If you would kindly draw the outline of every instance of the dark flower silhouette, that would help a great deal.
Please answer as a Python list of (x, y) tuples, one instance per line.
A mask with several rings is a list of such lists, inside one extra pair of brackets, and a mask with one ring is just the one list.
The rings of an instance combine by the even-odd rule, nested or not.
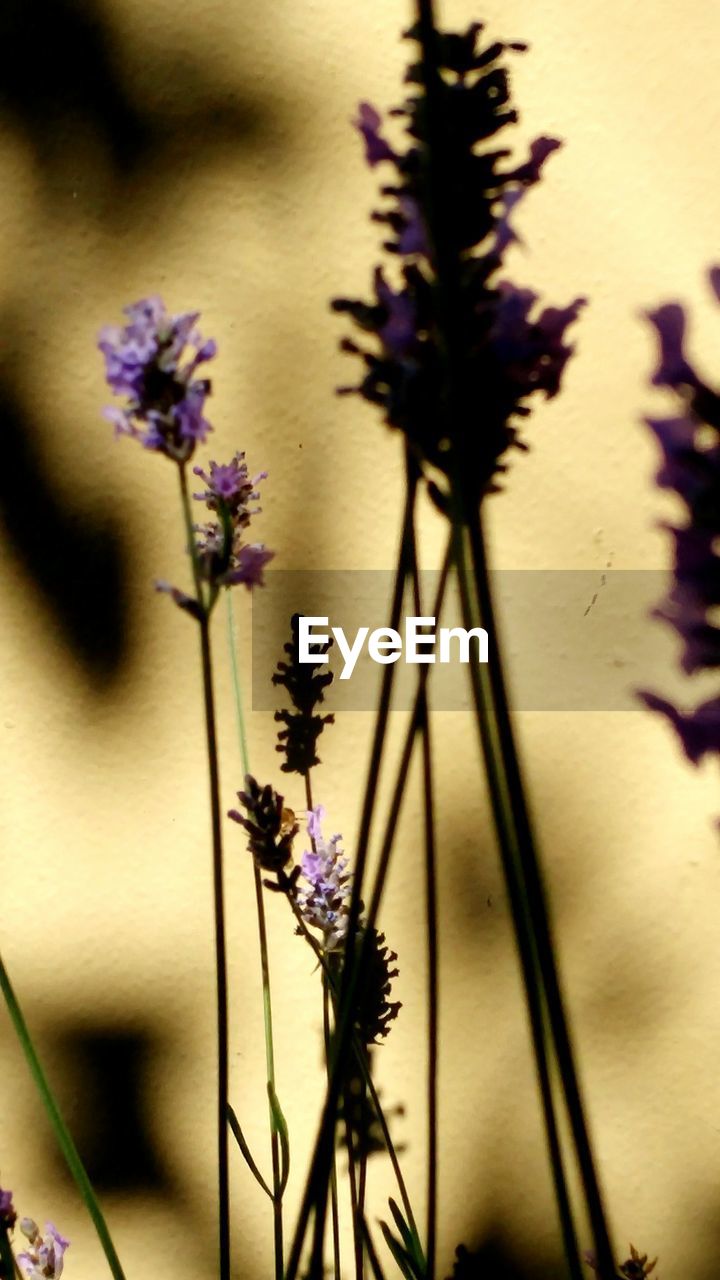
[[(342, 393), (357, 392), (382, 409), (386, 423), (404, 432), (418, 457), (463, 484), (474, 501), (493, 486), (493, 475), (505, 469), (502, 459), (509, 446), (525, 447), (518, 438), (518, 421), (529, 413), (528, 399), (538, 392), (554, 397), (572, 349), (565, 338), (584, 301), (580, 297), (565, 307), (537, 309), (538, 295), (498, 278), (506, 248), (517, 238), (510, 219), (526, 189), (538, 181), (546, 158), (561, 144), (553, 138), (537, 138), (524, 162), (508, 166), (508, 149), (482, 145), (518, 117), (509, 102), (508, 74), (501, 60), (507, 50), (523, 50), (523, 44), (480, 43), (481, 24), (475, 23), (464, 33), (440, 35), (436, 143), (430, 156), (428, 109), (420, 63), (411, 64), (405, 79), (413, 88), (404, 105), (389, 113), (403, 118), (409, 142), (405, 150), (397, 149), (383, 136), (381, 115), (368, 103), (361, 104), (356, 125), (363, 137), (368, 164), (392, 166), (396, 179), (380, 189), (391, 205), (371, 216), (390, 231), (384, 248), (398, 260), (394, 286), (379, 267), (374, 274), (374, 297), (368, 302), (343, 298), (333, 301), (334, 310), (350, 314), (359, 329), (375, 339), (371, 348), (346, 338), (341, 348), (362, 357), (366, 370), (359, 385), (340, 389)], [(453, 263), (454, 291), (447, 297), (432, 239), (433, 226), (445, 260)], [(449, 412), (449, 382), (453, 381), (453, 413)], [(417, 28), (406, 34), (416, 40)]]
[[(673, 583), (666, 598), (653, 613), (676, 629), (683, 643), (680, 666), (688, 674), (720, 668), (720, 629), (717, 614), (720, 609), (720, 396), (703, 382), (685, 356), (683, 345), (686, 324), (684, 311), (678, 304), (666, 304), (647, 316), (657, 331), (660, 349), (659, 365), (652, 384), (672, 389), (680, 399), (680, 412), (666, 418), (646, 420), (661, 447), (662, 464), (657, 476), (658, 484), (677, 493), (685, 505), (687, 520), (680, 526), (666, 526), (674, 539)], [(670, 720), (678, 734), (687, 757), (696, 765), (706, 754), (720, 753), (720, 697), (711, 698), (687, 714), (654, 693), (644, 692), (640, 695), (650, 709), (661, 712)], [(710, 271), (710, 284), (720, 300), (720, 267)]]
[[(322, 671), (312, 664), (300, 663), (298, 639), (299, 614), (291, 617), (291, 640), (283, 646), (288, 661), (279, 661), (271, 683), (286, 688), (295, 711), (283, 709), (275, 713), (275, 720), (285, 726), (278, 734), (279, 741), (276, 750), (287, 757), (281, 766), (281, 770), (307, 776), (309, 770), (320, 762), (317, 752), (317, 741), (325, 726), (334, 722), (333, 714), (323, 716), (316, 714), (316, 707), (324, 701), (325, 691), (332, 682), (333, 674), (328, 670)], [(311, 646), (318, 656), (326, 656), (332, 639), (327, 644)]]

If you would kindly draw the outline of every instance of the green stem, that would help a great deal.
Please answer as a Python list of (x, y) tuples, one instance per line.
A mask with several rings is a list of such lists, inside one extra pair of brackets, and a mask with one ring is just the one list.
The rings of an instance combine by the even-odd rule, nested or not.
[(125, 1280), (124, 1273), (110, 1235), (105, 1219), (73, 1139), (66, 1125), (38, 1057), (26, 1023), (3, 962), (0, 958), (0, 986), (9, 1014), (35, 1084), (50, 1121), (56, 1140), (94, 1225), (114, 1280)]
[[(277, 1098), (275, 1068), (274, 1043), (269, 955), (264, 898), (260, 871), (253, 858), (253, 870), (261, 970), (267, 1082)], [(273, 1188), (273, 1221), (275, 1280), (282, 1280), (284, 1267), (283, 1202), (281, 1190), (280, 1141), (273, 1109), (270, 1104), (269, 1111)], [(226, 591), (228, 636), (235, 707), (241, 759), (244, 777), (250, 773), (249, 753), (237, 656), (237, 644), (231, 591)]]

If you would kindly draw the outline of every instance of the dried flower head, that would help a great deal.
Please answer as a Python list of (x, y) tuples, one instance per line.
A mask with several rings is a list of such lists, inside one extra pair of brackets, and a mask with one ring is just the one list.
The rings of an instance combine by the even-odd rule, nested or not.
[(389, 1000), (392, 988), (392, 981), (400, 971), (394, 966), (398, 955), (387, 947), (385, 935), (374, 928), (368, 929), (361, 924), (358, 935), (358, 948), (364, 944), (366, 957), (356, 998), (355, 1023), (359, 1036), (365, 1045), (378, 1044), (388, 1035), (391, 1023), (395, 1020), (402, 1005)]
[[(195, 327), (200, 313), (186, 313), (176, 316), (169, 315), (160, 297), (152, 296), (130, 305), (123, 310), (129, 321), (124, 327), (107, 326), (100, 332), (98, 345), (105, 358), (107, 383), (115, 394), (126, 397), (125, 408), (110, 406), (103, 412), (115, 428), (117, 435), (128, 435), (139, 440), (148, 449), (162, 453), (178, 462), (185, 462), (193, 453), (197, 443), (204, 441), (211, 428), (204, 416), (204, 404), (212, 386), (207, 379), (196, 379), (194, 375), (198, 366), (214, 357), (217, 349), (214, 341), (203, 341)], [(191, 357), (182, 363), (187, 346), (192, 349)]]
[[(272, 675), (272, 684), (286, 688), (295, 711), (285, 709), (275, 712), (275, 720), (286, 727), (278, 732), (279, 741), (276, 750), (287, 757), (280, 767), (284, 772), (296, 772), (305, 777), (311, 768), (320, 763), (317, 753), (317, 741), (325, 725), (335, 722), (332, 714), (321, 716), (316, 714), (316, 707), (324, 701), (325, 691), (334, 678), (332, 672), (319, 670), (315, 665), (300, 662), (298, 636), (299, 614), (291, 617), (291, 640), (283, 646), (288, 661), (279, 661), (276, 672)], [(315, 644), (310, 647), (315, 654), (326, 656), (332, 640), (325, 644)]]
[(288, 877), (285, 870), (292, 857), (292, 843), (299, 829), (292, 813), (284, 807), (284, 798), (269, 785), (261, 787), (249, 773), (245, 780), (246, 790), (238, 793), (238, 798), (248, 814), (247, 818), (236, 810), (230, 810), (227, 815), (241, 825), (247, 832), (249, 837), (248, 846), (258, 866), (277, 877), (278, 885), (284, 889), (290, 888), (299, 874), (299, 867)]
[[(482, 24), (474, 23), (464, 32), (439, 35), (432, 138), (422, 64), (412, 63), (405, 77), (412, 89), (402, 106), (389, 113), (404, 120), (408, 144), (398, 150), (384, 137), (381, 115), (369, 103), (361, 104), (356, 125), (364, 139), (367, 163), (394, 169), (392, 180), (380, 189), (391, 205), (372, 216), (391, 232), (384, 246), (398, 261), (395, 288), (378, 268), (375, 273), (373, 298), (368, 302), (342, 298), (333, 301), (334, 310), (349, 313), (360, 330), (374, 339), (370, 348), (345, 339), (342, 349), (361, 356), (366, 369), (360, 384), (340, 391), (356, 391), (382, 409), (386, 423), (404, 432), (418, 457), (452, 478), (458, 476), (474, 499), (493, 487), (493, 475), (505, 469), (501, 459), (511, 445), (525, 447), (518, 439), (518, 421), (529, 413), (528, 400), (538, 392), (554, 397), (572, 349), (564, 337), (584, 302), (580, 297), (565, 307), (536, 310), (537, 294), (497, 278), (506, 248), (519, 239), (510, 221), (527, 188), (539, 180), (545, 160), (560, 144), (552, 138), (536, 138), (525, 161), (507, 166), (508, 149), (486, 146), (491, 138), (518, 117), (509, 104), (508, 74), (502, 62), (506, 51), (522, 50), (523, 44), (481, 43)], [(453, 280), (440, 267), (451, 263)], [(417, 41), (417, 27), (406, 34)]]
[[(630, 1244), (630, 1257), (618, 1266), (618, 1276), (623, 1277), (627, 1280), (646, 1280), (656, 1266), (658, 1259), (656, 1258), (649, 1262), (647, 1254), (641, 1255), (634, 1246)], [(598, 1270), (594, 1252), (589, 1251), (584, 1255), (587, 1265), (594, 1270)]]
[[(653, 612), (677, 631), (683, 642), (681, 666), (687, 674), (720, 668), (720, 627), (717, 614), (720, 607), (720, 396), (702, 381), (684, 354), (685, 314), (678, 304), (666, 304), (648, 315), (659, 337), (660, 361), (652, 383), (672, 389), (679, 398), (680, 412), (666, 418), (646, 420), (661, 447), (662, 463), (657, 479), (659, 485), (677, 492), (686, 508), (686, 521), (678, 526), (665, 526), (672, 536), (674, 547), (674, 581), (664, 602)], [(644, 692), (640, 694), (647, 706), (664, 714), (676, 729), (688, 759), (697, 764), (705, 754), (720, 753), (720, 697), (711, 698), (687, 714), (654, 693)], [(720, 300), (720, 267), (710, 271), (710, 284)]]

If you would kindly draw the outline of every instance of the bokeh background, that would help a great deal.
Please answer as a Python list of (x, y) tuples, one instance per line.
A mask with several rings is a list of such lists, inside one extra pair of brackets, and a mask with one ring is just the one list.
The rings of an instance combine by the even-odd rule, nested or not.
[[(376, 189), (350, 121), (361, 98), (385, 107), (399, 100), (410, 5), (392, 0), (255, 4), (240, 0), (202, 0), (189, 11), (162, 0), (5, 0), (0, 17), (0, 404), (4, 461), (0, 469), (2, 952), (101, 1195), (129, 1278), (181, 1270), (205, 1275), (215, 1267), (213, 968), (207, 803), (196, 632), (153, 588), (154, 576), (183, 581), (182, 532), (172, 467), (128, 442), (115, 443), (99, 412), (106, 399), (95, 335), (129, 300), (160, 291), (171, 310), (201, 309), (203, 332), (219, 339), (212, 406), (214, 456), (245, 448), (252, 467), (269, 469), (259, 531), (283, 568), (388, 569), (393, 562), (401, 492), (400, 446), (362, 403), (333, 397), (352, 372), (336, 347), (344, 326), (327, 308), (333, 293), (364, 294), (376, 256), (377, 230), (368, 220)], [(670, 548), (657, 523), (674, 509), (652, 486), (656, 455), (640, 416), (662, 402), (647, 386), (654, 348), (641, 309), (680, 296), (692, 306), (694, 351), (713, 376), (720, 326), (703, 277), (719, 256), (720, 190), (714, 161), (720, 114), (720, 10), (701, 0), (562, 4), (559, 0), (445, 0), (446, 24), (485, 18), (492, 36), (529, 40), (531, 52), (514, 60), (518, 147), (542, 131), (566, 140), (518, 219), (525, 243), (507, 258), (514, 278), (557, 302), (588, 295), (562, 397), (538, 408), (527, 432), (533, 452), (514, 458), (504, 493), (488, 506), (495, 565), (529, 570), (663, 568)], [(522, 713), (517, 721), (546, 862), (565, 978), (604, 1186), (618, 1240), (661, 1255), (661, 1277), (714, 1277), (720, 1248), (720, 868), (713, 819), (719, 807), (714, 773), (689, 768), (665, 724), (642, 711)], [(520, 985), (471, 723), (461, 712), (437, 714), (442, 859), (441, 1276), (459, 1240), (484, 1251), (489, 1274), (553, 1275), (558, 1245)], [(419, 778), (413, 779), (382, 924), (400, 957), (402, 1013), (376, 1063), (384, 1100), (406, 1108), (393, 1124), (418, 1204), (423, 1204), (423, 917)], [(6, 1017), (0, 1017), (0, 1171), (23, 1213), (54, 1219), (73, 1242), (66, 1269), (77, 1280), (104, 1275), (101, 1251), (57, 1154)], [(269, 903), (280, 1087), (293, 1138), (290, 1208), (297, 1202), (321, 1091), (318, 979), (278, 899)], [(261, 1008), (249, 861), (235, 828), (227, 831), (232, 985), (231, 1095), (262, 1166), (267, 1168)], [(324, 739), (317, 793), (353, 853), (371, 722), (368, 712), (344, 712)], [(233, 1152), (236, 1275), (261, 1280), (270, 1274), (270, 1213), (238, 1154)], [(221, 622), (217, 630), (224, 800), (231, 805), (240, 777)], [(280, 784), (271, 714), (248, 713), (253, 769)], [(423, 563), (437, 565), (443, 527), (428, 511), (423, 517)], [(373, 1218), (393, 1190), (386, 1159), (371, 1165)], [(607, 629), (608, 662), (619, 660), (599, 595), (586, 626)], [(241, 660), (250, 671), (249, 599), (239, 603)], [(655, 628), (640, 609), (626, 624), (641, 638)], [(668, 672), (678, 647), (666, 636)]]

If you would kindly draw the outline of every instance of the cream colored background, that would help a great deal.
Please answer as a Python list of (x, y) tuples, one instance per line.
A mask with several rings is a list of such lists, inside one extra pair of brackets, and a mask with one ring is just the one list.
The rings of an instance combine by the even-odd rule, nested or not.
[[(94, 333), (128, 301), (159, 289), (172, 310), (200, 307), (204, 333), (216, 335), (213, 455), (240, 448), (268, 471), (261, 531), (283, 567), (389, 567), (399, 518), (399, 445), (361, 402), (335, 400), (331, 389), (352, 374), (335, 345), (345, 326), (327, 312), (331, 294), (366, 291), (378, 236), (367, 220), (376, 189), (349, 121), (361, 97), (384, 106), (398, 101), (408, 6), (389, 0), (253, 5), (207, 0), (192, 8), (115, 0), (109, 12), (124, 80), (182, 123), (193, 102), (188, 60), (204, 65), (219, 94), (259, 100), (270, 116), (260, 150), (196, 151), (150, 180), (118, 182), (91, 137), (75, 139), (82, 162), (47, 202), (33, 156), (16, 133), (0, 139), (0, 292), (5, 305), (22, 304), (2, 354), (39, 429), (44, 460), (79, 516), (110, 508), (122, 526), (132, 569), (132, 649), (124, 679), (101, 698), (83, 679), (9, 548), (1, 563), (3, 954), (37, 1032), (66, 1016), (83, 1025), (105, 1017), (129, 1028), (150, 1020), (163, 1039), (149, 1082), (154, 1140), (179, 1189), (176, 1200), (112, 1198), (105, 1205), (130, 1279), (178, 1270), (203, 1275), (214, 1269), (213, 982), (206, 793), (194, 628), (151, 589), (153, 576), (182, 577), (181, 535), (171, 468), (126, 442), (116, 445), (98, 415), (105, 398)], [(678, 295), (693, 307), (693, 346), (716, 371), (720, 318), (704, 287), (704, 268), (720, 257), (716, 142), (720, 111), (720, 10), (702, 0), (562, 3), (444, 4), (448, 24), (487, 16), (492, 35), (530, 40), (532, 52), (514, 61), (513, 87), (524, 118), (516, 142), (547, 131), (567, 140), (521, 213), (527, 249), (512, 252), (511, 273), (558, 303), (582, 292), (590, 296), (562, 397), (537, 411), (527, 432), (533, 453), (513, 458), (506, 494), (490, 504), (495, 564), (529, 568), (659, 567), (669, 549), (655, 522), (672, 508), (651, 486), (656, 454), (638, 417), (658, 402), (646, 388), (653, 347), (639, 310)], [(660, 1253), (662, 1278), (714, 1275), (720, 1223), (720, 866), (711, 821), (719, 806), (714, 774), (690, 770), (663, 724), (642, 713), (521, 715), (518, 725), (539, 824), (602, 1175), (618, 1241)], [(499, 1225), (530, 1256), (547, 1248), (555, 1229), (516, 966), (469, 721), (446, 713), (437, 718), (443, 848), (441, 1273), (456, 1243)], [(422, 909), (417, 779), (383, 921), (401, 960), (402, 1014), (377, 1063), (385, 1098), (408, 1104), (400, 1126), (414, 1194), (422, 1204)], [(44, 1123), (8, 1025), (0, 1021), (0, 1164), (22, 1211), (53, 1218), (73, 1240), (67, 1274), (84, 1280), (104, 1274), (102, 1256), (72, 1189), (48, 1162)], [(279, 1046), (279, 1087), (293, 1130), (294, 1203), (319, 1101), (319, 1006), (313, 969), (292, 934), (281, 902), (270, 903)], [(260, 1004), (247, 855), (232, 829), (227, 832), (233, 998), (232, 1096), (266, 1165)], [(353, 852), (371, 717), (347, 713), (325, 739), (318, 792)], [(264, 1202), (239, 1158), (233, 1160), (233, 1195), (243, 1275), (269, 1276), (270, 1221)], [(231, 804), (240, 777), (225, 673), (220, 674), (224, 797)], [(250, 716), (252, 762), (258, 775), (278, 778), (270, 716)], [(436, 563), (441, 527), (425, 519), (426, 564)], [(393, 1186), (379, 1161), (373, 1212)]]

